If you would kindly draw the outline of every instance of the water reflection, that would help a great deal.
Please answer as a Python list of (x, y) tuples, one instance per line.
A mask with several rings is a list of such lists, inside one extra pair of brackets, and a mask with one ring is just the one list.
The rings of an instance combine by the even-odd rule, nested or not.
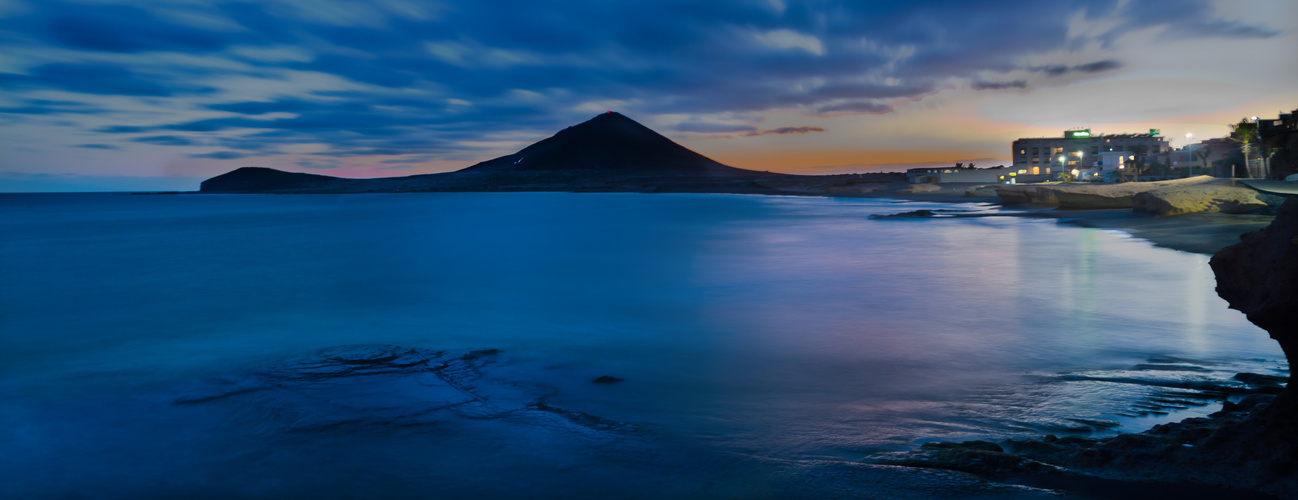
[[(1016, 218), (871, 220), (871, 213), (939, 207), (863, 200), (700, 195), (517, 193), (367, 196), (85, 197), (39, 198), (27, 210), (0, 209), (0, 233), (20, 244), (0, 245), (0, 386), (5, 448), (14, 456), (39, 456), (6, 481), (71, 473), (82, 483), (137, 466), (160, 477), (195, 477), (207, 469), (246, 479), (271, 471), (306, 481), (308, 463), (339, 473), (416, 482), (428, 470), (466, 471), (484, 485), (534, 463), (568, 465), (534, 470), (528, 481), (566, 481), (610, 455), (609, 484), (656, 483), (667, 471), (694, 470), (699, 478), (760, 476), (752, 463), (737, 465), (717, 457), (750, 456), (760, 459), (853, 458), (872, 450), (905, 447), (924, 439), (987, 437), (1034, 430), (1022, 422), (1063, 422), (1082, 413), (1099, 419), (1128, 407), (1099, 408), (1075, 395), (1095, 386), (1092, 380), (1031, 384), (1066, 371), (1122, 370), (1161, 355), (1229, 366), (1243, 359), (1279, 360), (1279, 348), (1212, 293), (1212, 276), (1202, 257), (1163, 249), (1114, 234)], [(204, 407), (169, 404), (175, 396), (222, 379), (236, 387), (288, 359), (357, 344), (391, 344), (424, 351), (501, 349), (498, 359), (472, 365), (475, 389), (519, 392), (491, 423), (458, 420), (438, 429), (472, 429), (482, 435), (438, 434), (431, 427), (333, 426), (307, 437), (287, 432), (294, 415), (320, 422), (318, 392), (260, 390)], [(406, 415), (423, 371), (382, 386), (360, 408)], [(607, 420), (649, 430), (633, 450), (590, 438)], [(1149, 392), (1110, 383), (1105, 400), (1139, 399)], [(143, 442), (195, 442), (193, 449), (172, 448), (161, 462)], [(362, 454), (316, 458), (312, 453), (353, 449)], [(991, 404), (991, 393), (1032, 395)], [(83, 456), (77, 468), (64, 467), (59, 456)], [(593, 384), (603, 374), (625, 380), (616, 384)], [(474, 462), (456, 461), (461, 449), (472, 450)]]

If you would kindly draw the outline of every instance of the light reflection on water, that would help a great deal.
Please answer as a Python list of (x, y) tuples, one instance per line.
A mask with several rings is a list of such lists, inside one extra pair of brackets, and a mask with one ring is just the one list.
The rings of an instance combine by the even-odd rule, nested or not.
[[(1206, 256), (1165, 250), (1109, 232), (1018, 218), (870, 220), (868, 215), (938, 206), (865, 200), (737, 196), (539, 193), (311, 196), (212, 196), (0, 195), (0, 331), (0, 416), (8, 449), (42, 450), (41, 458), (8, 468), (25, 477), (52, 477), (68, 456), (80, 455), (84, 475), (65, 480), (108, 483), (125, 469), (175, 476), (177, 468), (219, 468), (245, 480), (263, 467), (291, 477), (302, 453), (361, 448), (355, 459), (315, 467), (380, 476), (365, 460), (396, 466), (378, 456), (437, 462), (398, 438), (415, 439), (425, 448), (458, 445), (457, 453), (480, 461), (482, 477), (572, 452), (573, 440), (526, 429), (571, 413), (541, 413), (518, 406), (519, 415), (541, 415), (517, 427), (461, 424), (489, 444), (477, 449), (463, 436), (428, 443), (397, 429), (378, 437), (346, 430), (282, 440), (275, 423), (288, 403), (231, 396), (207, 413), (164, 403), (215, 376), (237, 381), (281, 360), (340, 345), (387, 344), (434, 350), (501, 348), (502, 360), (486, 367), (482, 387), (520, 387), (548, 404), (638, 426), (655, 437), (625, 471), (604, 471), (631, 483), (664, 474), (657, 459), (708, 477), (725, 474), (694, 457), (663, 459), (686, 448), (773, 458), (858, 457), (873, 450), (903, 448), (927, 439), (993, 438), (1051, 430), (1072, 417), (1113, 419), (1150, 388), (1038, 379), (1071, 370), (1124, 370), (1153, 356), (1174, 356), (1213, 366), (1212, 376), (1281, 369), (1279, 347), (1214, 295)], [(140, 443), (155, 441), (201, 443), (163, 452)], [(627, 380), (610, 386), (589, 383), (600, 374)], [(412, 484), (448, 479), (401, 477)]]

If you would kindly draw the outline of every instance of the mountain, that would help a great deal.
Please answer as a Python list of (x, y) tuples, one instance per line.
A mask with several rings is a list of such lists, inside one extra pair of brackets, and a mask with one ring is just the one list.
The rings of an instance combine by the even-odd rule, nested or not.
[(574, 190), (629, 191), (704, 191), (753, 192), (753, 180), (791, 177), (784, 175), (729, 167), (682, 146), (620, 113), (607, 112), (531, 145), (513, 154), (489, 160), (455, 172), (391, 178), (347, 179), (319, 175), (287, 172), (261, 167), (244, 167), (204, 181), (199, 191), (206, 193), (326, 192), (491, 191), (541, 191)]
[(319, 188), (325, 188), (340, 182), (346, 182), (346, 179), (320, 175), (288, 172), (262, 167), (244, 167), (203, 181), (200, 186), (200, 192), (221, 192), (225, 193), (242, 192), (263, 192), (290, 189)]
[(580, 124), (565, 129), (551, 137), (531, 145), (516, 153), (480, 163), (462, 170), (466, 172), (483, 173), (587, 170), (592, 171), (616, 171), (620, 173), (665, 174), (675, 176), (744, 177), (761, 176), (765, 173), (726, 166), (678, 144), (624, 115), (610, 111)]

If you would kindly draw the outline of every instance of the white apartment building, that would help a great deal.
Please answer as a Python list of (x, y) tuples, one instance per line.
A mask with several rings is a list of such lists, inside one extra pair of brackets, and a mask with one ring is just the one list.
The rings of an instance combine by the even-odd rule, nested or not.
[(1068, 172), (1072, 170), (1098, 166), (1107, 167), (1121, 156), (1126, 164), (1149, 161), (1170, 151), (1168, 140), (1158, 136), (1158, 129), (1152, 129), (1146, 134), (1092, 134), (1090, 129), (1065, 130), (1063, 137), (1041, 138), (1021, 138), (1012, 143), (1013, 170), (1026, 171), (1028, 175), (1046, 175)]

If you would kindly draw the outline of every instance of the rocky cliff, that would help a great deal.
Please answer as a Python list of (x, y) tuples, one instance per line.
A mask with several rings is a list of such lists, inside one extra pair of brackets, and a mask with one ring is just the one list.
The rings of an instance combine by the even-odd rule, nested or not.
[(1291, 370), (1288, 385), (1267, 407), (1255, 413), (1241, 425), (1222, 429), (1214, 434), (1215, 440), (1204, 447), (1224, 450), (1221, 458), (1239, 463), (1257, 464), (1249, 472), (1287, 486), (1272, 491), (1286, 498), (1298, 498), (1298, 401), (1292, 368), (1298, 356), (1298, 270), (1298, 198), (1291, 198), (1282, 205), (1273, 223), (1262, 230), (1244, 235), (1239, 243), (1221, 250), (1209, 261), (1217, 278), (1217, 293), (1234, 308), (1244, 312), (1249, 320), (1267, 331), (1283, 348)]

